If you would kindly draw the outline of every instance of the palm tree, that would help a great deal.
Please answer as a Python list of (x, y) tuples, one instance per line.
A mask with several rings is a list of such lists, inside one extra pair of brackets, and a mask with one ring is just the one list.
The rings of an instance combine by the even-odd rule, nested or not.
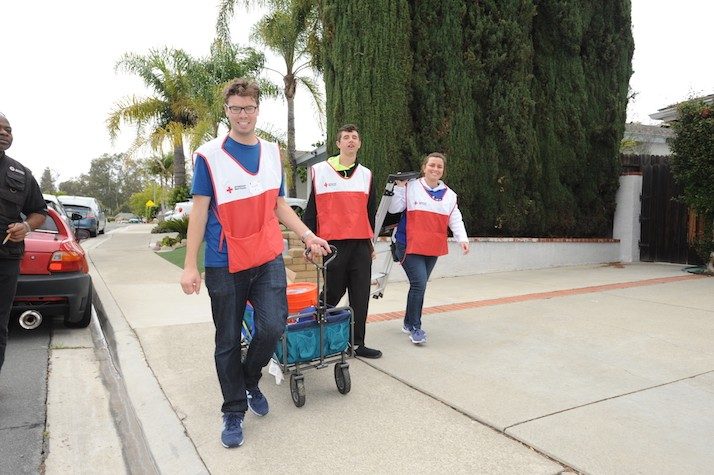
[(138, 75), (153, 92), (152, 96), (145, 98), (129, 97), (117, 103), (106, 122), (111, 138), (115, 139), (123, 122), (137, 126), (137, 136), (133, 149), (149, 143), (153, 150), (160, 150), (163, 143), (168, 141), (173, 148), (174, 186), (186, 186), (186, 178), (184, 144), (184, 135), (197, 125), (200, 113), (206, 109), (195, 97), (192, 91), (192, 82), (190, 76), (193, 60), (184, 50), (166, 48), (159, 50), (151, 50), (146, 56), (130, 53), (125, 54), (116, 64), (116, 70), (121, 70)]
[[(251, 35), (252, 39), (279, 55), (285, 61), (285, 71), (281, 72), (270, 68), (264, 68), (275, 72), (282, 77), (284, 86), (282, 91), (287, 103), (287, 146), (290, 174), (288, 194), (292, 196), (296, 195), (297, 170), (295, 144), (294, 98), (298, 87), (306, 89), (314, 100), (318, 110), (320, 122), (324, 116), (323, 96), (315, 80), (302, 74), (319, 65), (319, 37), (320, 25), (318, 19), (316, 0), (243, 0), (244, 5), (268, 5), (273, 10), (256, 24)], [(229, 35), (228, 20), (233, 14), (235, 5), (239, 0), (221, 0), (219, 4), (219, 14), (217, 24), (217, 41), (227, 41)]]
[(295, 139), (295, 121), (294, 100), (298, 85), (307, 90), (315, 101), (320, 117), (324, 116), (323, 98), (319, 88), (315, 81), (311, 78), (302, 74), (312, 68), (312, 59), (307, 47), (310, 43), (310, 35), (314, 30), (314, 25), (316, 21), (316, 11), (312, 1), (304, 0), (286, 0), (275, 3), (275, 9), (258, 22), (253, 29), (252, 36), (253, 40), (267, 47), (277, 54), (284, 60), (285, 70), (281, 72), (268, 68), (282, 76), (284, 87), (282, 92), (287, 102), (287, 147), (291, 178), (289, 192), (289, 196), (296, 196), (295, 188), (297, 171)]
[(205, 105), (200, 118), (190, 135), (191, 146), (193, 150), (201, 143), (208, 139), (216, 137), (221, 124), (229, 126), (224, 112), (223, 87), (234, 78), (243, 77), (253, 78), (260, 84), (262, 95), (273, 98), (278, 92), (277, 86), (258, 77), (264, 68), (265, 58), (264, 54), (252, 48), (242, 48), (237, 45), (217, 40), (212, 44), (209, 57), (194, 60), (191, 72), (192, 89), (198, 101)]

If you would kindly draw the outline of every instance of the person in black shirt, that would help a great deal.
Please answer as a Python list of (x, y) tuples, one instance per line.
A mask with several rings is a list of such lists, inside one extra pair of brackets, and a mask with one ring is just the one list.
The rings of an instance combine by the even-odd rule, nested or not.
[[(24, 251), (24, 238), (34, 229), (43, 224), (47, 213), (46, 205), (39, 186), (29, 170), (15, 160), (6, 155), (5, 151), (11, 146), (13, 139), (11, 126), (5, 115), (0, 112), (0, 239), (2, 243), (0, 247), (0, 370), (2, 369), (7, 342), (9, 318), (16, 290), (20, 264)], [(21, 212), (27, 219), (22, 220)]]
[(356, 126), (349, 123), (338, 130), (336, 143), (340, 154), (312, 166), (312, 189), (302, 220), (312, 232), (319, 235), (337, 248), (337, 255), (326, 271), (326, 293), (324, 299), (328, 306), (336, 306), (347, 291), (354, 316), (354, 351), (357, 356), (368, 358), (381, 358), (382, 351), (365, 346), (365, 334), (371, 283), (371, 268), (375, 252), (371, 241), (375, 231), (376, 193), (370, 169), (358, 163), (357, 153), (361, 146), (361, 139)]

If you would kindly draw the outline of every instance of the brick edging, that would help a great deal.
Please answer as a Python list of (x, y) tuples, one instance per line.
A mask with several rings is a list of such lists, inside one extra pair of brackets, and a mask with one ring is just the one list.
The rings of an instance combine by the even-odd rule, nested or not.
[[(458, 303), (423, 308), (422, 315), (427, 315), (467, 309), (491, 306), (535, 300), (542, 300), (546, 299), (614, 290), (691, 280), (706, 278), (708, 277), (700, 275), (688, 275), (684, 276), (678, 276), (648, 279), (642, 280), (577, 288), (535, 293)], [(367, 323), (386, 321), (404, 318), (404, 310), (368, 315)]]

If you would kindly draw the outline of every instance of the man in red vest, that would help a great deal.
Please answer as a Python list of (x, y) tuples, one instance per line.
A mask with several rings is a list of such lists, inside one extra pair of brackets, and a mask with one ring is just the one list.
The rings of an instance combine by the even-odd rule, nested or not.
[(374, 233), (376, 206), (376, 194), (371, 171), (357, 162), (357, 153), (361, 145), (359, 133), (355, 125), (346, 125), (338, 130), (337, 145), (341, 154), (312, 166), (312, 191), (302, 219), (308, 227), (337, 248), (337, 255), (327, 269), (325, 302), (329, 305), (337, 305), (347, 290), (354, 315), (354, 333), (355, 355), (367, 358), (378, 358), (382, 356), (381, 351), (365, 346), (365, 331), (371, 284), (371, 268), (374, 252), (371, 240)]
[[(224, 401), (222, 405), (223, 419), (221, 442), (227, 448), (237, 447), (243, 444), (243, 421), (247, 409), (259, 416), (267, 415), (269, 408), (267, 400), (258, 387), (262, 368), (267, 365), (284, 330), (288, 313), (286, 294), (286, 274), (282, 255), (283, 241), (279, 221), (299, 235), (314, 255), (324, 255), (330, 252), (328, 244), (308, 229), (283, 198), (283, 169), (278, 145), (258, 138), (255, 131), (259, 108), (260, 91), (256, 83), (243, 79), (236, 79), (224, 90), (225, 112), (230, 124), (230, 132), (200, 146), (195, 155), (193, 194), (194, 203), (190, 215), (187, 239), (187, 249), (181, 285), (185, 294), (198, 293), (202, 284), (197, 262), (200, 245), (205, 238), (205, 279), (210, 298), (215, 329), (215, 363)], [(241, 363), (241, 327), (247, 301), (253, 305), (255, 327), (245, 361)]]

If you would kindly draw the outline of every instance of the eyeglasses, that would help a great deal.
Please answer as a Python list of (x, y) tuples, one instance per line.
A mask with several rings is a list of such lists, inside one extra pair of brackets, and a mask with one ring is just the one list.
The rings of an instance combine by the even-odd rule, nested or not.
[(245, 111), (247, 115), (251, 115), (253, 114), (257, 111), (258, 107), (256, 106), (248, 106), (244, 107), (234, 106), (227, 106), (226, 104), (226, 107), (229, 111), (230, 113), (235, 114), (240, 114), (240, 112)]

